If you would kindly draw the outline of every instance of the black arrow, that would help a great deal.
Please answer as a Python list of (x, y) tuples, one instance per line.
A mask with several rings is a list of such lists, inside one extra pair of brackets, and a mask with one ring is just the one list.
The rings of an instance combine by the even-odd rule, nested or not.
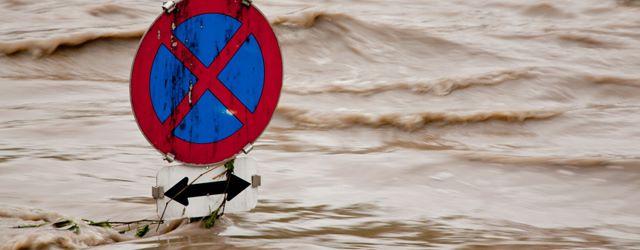
[(230, 201), (252, 184), (250, 183), (232, 174), (231, 174), (228, 181), (215, 182), (194, 184), (189, 186), (189, 181), (188, 177), (185, 177), (165, 193), (166, 196), (176, 201), (185, 206), (189, 205), (188, 198), (212, 195), (215, 195), (227, 193), (227, 201)]

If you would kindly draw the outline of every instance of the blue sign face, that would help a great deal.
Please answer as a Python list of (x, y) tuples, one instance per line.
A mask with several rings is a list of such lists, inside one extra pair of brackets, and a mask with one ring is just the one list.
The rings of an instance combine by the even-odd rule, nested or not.
[[(170, 51), (165, 45), (161, 45), (153, 61), (149, 82), (149, 93), (154, 111), (160, 123), (165, 123), (181, 102), (190, 95), (190, 90), (197, 84), (205, 84), (197, 82), (202, 76), (195, 75), (177, 58)], [(217, 96), (208, 90), (191, 106), (188, 113), (173, 130), (173, 135), (189, 143), (203, 144), (214, 143), (225, 139), (237, 132), (244, 126), (241, 119), (237, 117), (225, 107)], [(253, 114), (256, 110), (261, 99), (265, 80), (265, 68), (262, 50), (256, 39), (253, 35), (249, 35), (221, 72), (215, 77), (225, 87)], [(221, 14), (203, 14), (189, 18), (173, 30), (173, 34), (205, 67), (210, 67), (242, 24), (237, 20), (229, 16)]]

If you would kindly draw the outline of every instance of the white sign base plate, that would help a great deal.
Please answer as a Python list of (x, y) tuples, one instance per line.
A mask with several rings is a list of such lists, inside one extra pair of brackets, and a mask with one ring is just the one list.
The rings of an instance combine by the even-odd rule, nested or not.
[[(188, 207), (164, 195), (162, 198), (156, 199), (157, 211), (160, 217), (164, 214), (163, 219), (167, 220), (183, 218), (198, 218), (208, 216), (218, 208), (225, 198), (224, 194), (188, 198)], [(226, 181), (227, 177), (223, 174), (225, 170), (224, 166), (215, 166), (207, 168), (179, 165), (164, 167), (158, 172), (156, 180), (156, 186), (161, 188), (163, 194), (173, 187), (186, 177), (188, 178), (190, 183), (203, 173), (214, 168), (216, 168), (201, 177), (193, 183), (196, 184)], [(254, 209), (257, 205), (258, 191), (258, 185), (251, 185), (225, 204), (225, 213), (231, 213), (246, 212)], [(234, 166), (234, 175), (249, 183), (252, 183), (253, 177), (257, 175), (257, 164), (253, 158), (242, 156), (235, 159)]]

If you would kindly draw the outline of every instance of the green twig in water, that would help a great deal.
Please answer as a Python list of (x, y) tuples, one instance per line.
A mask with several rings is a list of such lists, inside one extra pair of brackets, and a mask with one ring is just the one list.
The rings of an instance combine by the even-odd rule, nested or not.
[(222, 207), (218, 207), (215, 211), (210, 214), (210, 216), (204, 218), (203, 223), (204, 227), (208, 229), (209, 229), (215, 226), (215, 224), (218, 218), (220, 217), (219, 212), (221, 208)]
[(82, 219), (86, 222), (91, 226), (106, 227), (112, 228), (114, 224), (115, 225), (127, 225), (144, 223), (157, 224), (162, 224), (165, 222), (162, 220), (150, 220), (146, 219), (133, 221), (122, 222), (116, 221), (106, 221), (96, 222), (89, 220)]
[[(96, 222), (91, 220), (83, 219), (81, 220), (90, 226), (113, 229), (119, 230), (122, 226), (126, 226), (127, 228), (118, 231), (121, 235), (132, 230), (131, 225), (137, 224), (141, 224), (146, 223), (146, 224), (137, 228), (136, 236), (142, 237), (148, 233), (150, 225), (157, 224), (159, 225), (165, 222), (162, 220), (150, 220), (146, 219), (133, 221), (124, 222), (112, 221), (102, 221)], [(67, 230), (75, 233), (76, 234), (80, 234), (80, 225), (74, 221), (69, 219), (62, 219), (62, 220), (52, 223), (45, 222), (41, 224), (36, 224), (20, 225), (12, 227), (13, 229), (34, 228), (41, 227), (46, 225), (50, 225), (55, 228)]]
[(41, 224), (34, 224), (24, 225), (20, 225), (12, 227), (11, 228), (15, 229), (30, 228), (34, 228), (41, 227), (48, 224), (49, 223), (45, 222)]
[(60, 228), (68, 226), (74, 223), (70, 220), (63, 220), (52, 224), (52, 226), (56, 228)]
[(80, 229), (78, 225), (74, 223), (73, 226), (69, 227), (67, 230), (74, 232), (76, 234), (80, 234)]
[(62, 220), (52, 224), (53, 227), (58, 228), (60, 228), (69, 227), (65, 229), (74, 232), (75, 234), (79, 234), (80, 233), (80, 229), (79, 225), (75, 222), (67, 219), (68, 220)]
[(103, 222), (93, 222), (88, 224), (91, 226), (93, 226), (105, 228), (112, 228), (112, 226), (109, 221), (105, 221)]
[(87, 223), (89, 226), (93, 226), (107, 228), (112, 228), (112, 227), (109, 221), (98, 222), (90, 221), (92, 220), (83, 219), (83, 221)]
[(145, 225), (143, 226), (138, 228), (137, 232), (136, 233), (136, 237), (141, 238), (145, 236), (149, 231), (149, 225)]

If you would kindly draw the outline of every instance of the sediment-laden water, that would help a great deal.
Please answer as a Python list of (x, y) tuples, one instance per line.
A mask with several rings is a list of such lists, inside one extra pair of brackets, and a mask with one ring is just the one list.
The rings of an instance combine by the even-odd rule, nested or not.
[[(161, 1), (124, 0), (102, 1), (2, 0), (0, 8), (0, 249), (41, 248), (142, 248), (157, 247), (305, 249), (475, 248), (632, 248), (640, 246), (640, 30), (640, 3), (636, 1), (589, 0), (389, 1), (377, 0), (325, 1), (277, 0), (254, 2), (270, 20), (282, 45), (285, 73), (283, 94), (273, 121), (252, 152), (264, 181), (257, 210), (227, 216), (211, 230), (199, 224), (172, 223), (142, 239), (110, 229), (90, 226), (78, 219), (122, 221), (156, 218), (155, 203), (149, 196), (157, 171), (166, 164), (139, 132), (130, 109), (128, 80), (139, 38), (160, 12)], [(16, 229), (11, 227), (59, 221), (61, 217), (79, 220), (79, 234), (47, 226)]]

